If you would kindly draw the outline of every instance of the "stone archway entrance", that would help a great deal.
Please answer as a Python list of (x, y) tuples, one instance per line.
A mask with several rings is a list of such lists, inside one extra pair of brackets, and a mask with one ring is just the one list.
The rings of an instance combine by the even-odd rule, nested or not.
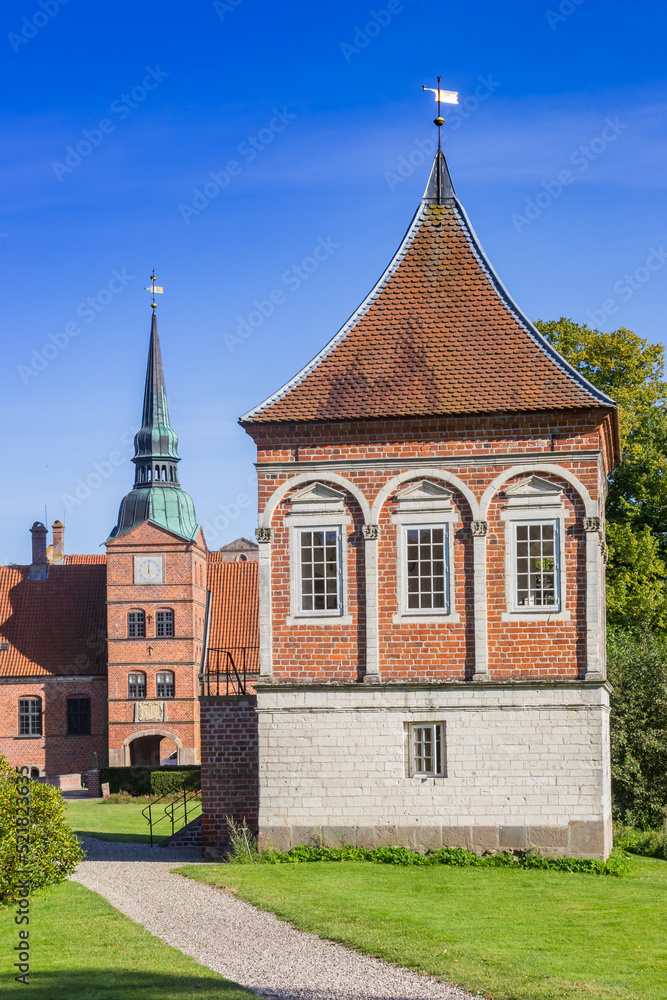
[(158, 735), (153, 735), (149, 736), (143, 736), (133, 740), (129, 745), (130, 761), (130, 765), (146, 765), (155, 766), (160, 764), (160, 745), (162, 737)]
[(172, 763), (183, 764), (183, 745), (181, 740), (172, 733), (156, 729), (139, 731), (126, 738), (123, 742), (121, 750), (121, 759), (124, 766), (131, 765), (157, 766), (161, 765), (161, 759), (176, 749), (177, 758)]

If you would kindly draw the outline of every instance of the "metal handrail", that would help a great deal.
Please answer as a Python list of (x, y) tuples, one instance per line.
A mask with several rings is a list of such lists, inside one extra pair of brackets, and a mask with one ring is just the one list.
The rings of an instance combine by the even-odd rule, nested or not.
[(202, 679), (203, 683), (203, 693), (208, 696), (218, 696), (243, 695), (247, 694), (249, 678), (259, 676), (259, 647), (240, 647), (208, 648)]
[[(182, 792), (177, 799), (167, 803), (162, 812), (155, 820), (153, 816), (153, 808), (169, 796), (173, 795), (174, 791), (167, 791), (153, 800), (141, 811), (149, 824), (150, 838), (150, 846), (154, 847), (153, 832), (155, 827), (166, 819), (171, 820), (171, 836), (176, 832), (176, 811), (182, 804), (184, 812), (184, 827), (188, 822), (188, 800), (191, 805), (198, 790), (187, 788), (187, 779), (184, 779)], [(195, 818), (192, 813), (196, 811), (191, 809), (191, 816)]]

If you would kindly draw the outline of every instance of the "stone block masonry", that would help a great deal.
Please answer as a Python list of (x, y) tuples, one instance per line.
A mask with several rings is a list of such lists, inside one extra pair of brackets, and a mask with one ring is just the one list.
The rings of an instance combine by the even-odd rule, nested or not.
[[(360, 846), (403, 845), (422, 850), (446, 845), (481, 851), (536, 848), (541, 853), (606, 858), (611, 848), (611, 806), (609, 789), (608, 686), (591, 682), (547, 684), (430, 685), (262, 686), (258, 688), (259, 746), (262, 768), (259, 820), (260, 843), (284, 850), (298, 843), (355, 844)], [(411, 724), (443, 723), (445, 734), (445, 774), (441, 777), (409, 776), (407, 750)]]
[(226, 698), (211, 697), (200, 699), (202, 745), (207, 749), (202, 758), (201, 790), (202, 794), (202, 817), (201, 840), (202, 848), (211, 847), (223, 849), (229, 845), (228, 817), (240, 826), (245, 820), (249, 829), (256, 835), (258, 828), (259, 785), (258, 740), (258, 721), (255, 696)]

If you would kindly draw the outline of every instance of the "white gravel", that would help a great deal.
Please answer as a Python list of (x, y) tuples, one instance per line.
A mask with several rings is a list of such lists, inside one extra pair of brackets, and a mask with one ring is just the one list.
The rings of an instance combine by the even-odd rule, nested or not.
[(152, 848), (148, 846), (83, 838), (88, 860), (80, 864), (73, 879), (105, 897), (112, 905), (152, 933), (204, 965), (261, 996), (281, 1000), (472, 1000), (471, 995), (457, 987), (357, 953), (299, 930), (217, 888), (190, 880), (169, 871), (179, 864), (202, 860), (199, 850), (184, 848)]

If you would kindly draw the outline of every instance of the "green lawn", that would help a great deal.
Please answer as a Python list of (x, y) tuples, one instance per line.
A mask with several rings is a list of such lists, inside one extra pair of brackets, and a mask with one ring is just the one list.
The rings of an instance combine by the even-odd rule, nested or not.
[(600, 997), (627, 1000), (665, 1000), (667, 996), (667, 862), (637, 858), (632, 861), (632, 876), (621, 878), (553, 872), (443, 867), (418, 868), (358, 863), (310, 863), (291, 865), (225, 865), (187, 866), (177, 871), (192, 878), (232, 888), (242, 898), (304, 929), (397, 964), (455, 982), (496, 1000), (569, 1000)]
[[(109, 841), (125, 841), (149, 843), (149, 825), (141, 813), (147, 802), (134, 804), (109, 804), (101, 800), (67, 800), (66, 815), (68, 823), (78, 834), (95, 837)], [(171, 833), (168, 821), (164, 821), (158, 829), (165, 826), (167, 835)], [(155, 836), (154, 841), (158, 843), (165, 839), (165, 836)]]
[(33, 1000), (166, 1000), (248, 1000), (253, 996), (241, 987), (231, 983), (160, 940), (116, 910), (101, 897), (76, 883), (68, 882), (62, 885), (39, 891), (31, 902), (30, 944), (31, 972), (28, 989), (13, 980), (13, 948), (18, 943), (13, 908), (0, 911), (0, 970), (4, 984), (0, 989), (0, 996), (3, 1000), (24, 995)]

